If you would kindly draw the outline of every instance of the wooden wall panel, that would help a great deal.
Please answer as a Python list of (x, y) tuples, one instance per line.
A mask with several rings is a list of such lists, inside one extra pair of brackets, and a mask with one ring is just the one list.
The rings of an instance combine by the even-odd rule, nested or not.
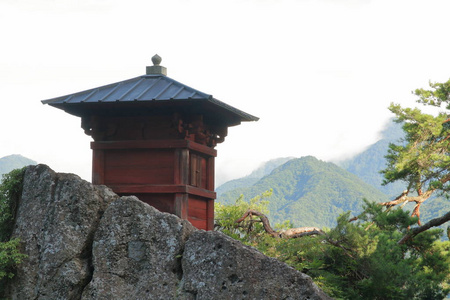
[(104, 152), (105, 166), (105, 177), (104, 181), (106, 185), (111, 184), (171, 184), (174, 180), (174, 171), (173, 150), (169, 149), (126, 149), (124, 150), (108, 150)]
[(180, 139), (181, 140), (132, 140), (92, 142), (90, 147), (93, 151), (93, 183), (108, 185), (121, 195), (136, 195), (139, 199), (161, 211), (175, 214), (182, 218), (186, 219), (199, 229), (214, 230), (214, 158), (216, 154), (216, 150), (194, 142)]
[(206, 200), (200, 197), (196, 197), (191, 195), (189, 196), (188, 207), (188, 221), (189, 221), (196, 227), (202, 229), (207, 230), (207, 202)]
[(208, 189), (209, 180), (208, 175), (209, 177), (208, 162), (208, 158), (202, 155), (195, 153), (190, 153), (190, 160), (189, 164), (190, 172), (190, 185), (201, 188)]
[[(172, 194), (132, 194), (137, 197), (142, 201), (150, 205), (163, 212), (174, 213), (175, 213), (174, 202), (174, 195)], [(120, 194), (123, 195), (132, 195), (130, 194)]]
[(207, 201), (207, 213), (206, 230), (214, 230), (214, 200), (212, 199), (208, 200)]
[(198, 229), (207, 230), (208, 230), (207, 227), (205, 220), (197, 220), (190, 218), (188, 220), (192, 225)]

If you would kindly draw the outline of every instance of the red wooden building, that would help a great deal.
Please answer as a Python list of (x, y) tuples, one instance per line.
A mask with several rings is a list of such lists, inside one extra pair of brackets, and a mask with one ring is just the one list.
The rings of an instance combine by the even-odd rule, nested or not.
[(161, 58), (156, 54), (152, 59), (154, 65), (146, 68), (146, 75), (96, 88), (48, 100), (41, 101), (81, 118), (81, 125), (85, 132), (92, 137), (91, 148), (93, 152), (92, 175), (92, 183), (108, 185), (119, 195), (135, 195), (143, 201), (162, 211), (176, 214), (201, 229), (212, 230), (214, 225), (214, 162), (217, 152), (214, 148), (216, 144), (224, 141), (228, 127), (237, 125), (244, 121), (256, 121), (258, 118), (219, 101), (208, 94), (203, 93), (167, 77), (165, 68), (160, 66)]

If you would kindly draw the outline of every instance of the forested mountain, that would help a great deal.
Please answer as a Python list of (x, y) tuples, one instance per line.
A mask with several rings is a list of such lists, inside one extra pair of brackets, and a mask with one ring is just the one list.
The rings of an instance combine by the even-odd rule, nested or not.
[[(382, 186), (383, 176), (380, 172), (386, 167), (386, 162), (385, 157), (388, 152), (388, 147), (390, 143), (400, 144), (404, 134), (401, 124), (391, 122), (382, 133), (382, 139), (371, 146), (366, 150), (358, 155), (348, 160), (338, 163), (339, 166), (356, 175), (364, 181), (374, 186), (384, 193), (388, 195), (390, 199), (393, 199), (401, 194), (401, 192), (407, 188), (403, 182), (397, 182)], [(450, 200), (441, 195), (435, 195), (421, 205), (421, 218), (422, 222), (426, 222), (433, 218), (441, 216), (450, 210)], [(405, 206), (405, 209), (412, 211), (415, 206), (411, 203)]]
[(388, 124), (388, 126), (383, 130), (381, 139), (361, 153), (347, 160), (337, 163), (340, 166), (346, 170), (356, 175), (365, 182), (379, 189), (384, 193), (391, 197), (397, 197), (405, 188), (402, 183), (392, 183), (382, 187), (383, 175), (379, 172), (386, 168), (386, 161), (385, 157), (388, 152), (389, 143), (400, 143), (401, 138), (403, 138), (404, 134), (400, 124), (394, 123), (393, 121)]
[[(380, 172), (385, 166), (389, 143), (400, 143), (403, 136), (403, 131), (400, 124), (391, 122), (382, 133), (382, 139), (351, 159), (334, 164), (323, 162), (311, 157), (296, 159), (284, 158), (287, 162), (283, 165), (283, 159), (270, 161), (274, 170), (270, 174), (271, 168), (267, 167), (264, 175), (259, 171), (245, 177), (228, 182), (217, 188), (219, 202), (226, 203), (232, 203), (242, 194), (249, 199), (271, 188), (275, 189), (270, 199), (271, 221), (280, 222), (287, 220), (293, 221), (296, 226), (332, 226), (340, 213), (350, 210), (355, 213), (359, 210), (363, 198), (378, 201), (394, 198), (407, 188), (402, 181), (382, 186), (383, 176)], [(439, 197), (435, 196), (426, 201), (421, 207), (421, 219), (424, 223), (431, 219), (442, 215), (450, 210), (450, 201), (443, 196)], [(410, 203), (404, 208), (411, 211), (414, 207)], [(279, 167), (275, 169), (276, 163), (280, 163)]]
[(248, 187), (256, 183), (260, 179), (265, 176), (271, 173), (274, 169), (290, 160), (295, 157), (286, 157), (284, 158), (278, 158), (270, 160), (264, 163), (250, 174), (244, 177), (237, 179), (231, 180), (219, 186), (216, 190), (217, 195), (219, 196), (224, 193), (228, 191), (243, 187)]
[(251, 186), (238, 188), (224, 193), (217, 200), (222, 203), (232, 203), (242, 194), (248, 199), (252, 198), (269, 189), (273, 189), (273, 193), (269, 200), (270, 218), (272, 222), (278, 223), (287, 220), (291, 220), (295, 226), (307, 226), (330, 227), (334, 226), (338, 215), (349, 210), (356, 213), (360, 211), (364, 198), (374, 201), (386, 201), (387, 197), (374, 187), (364, 182), (356, 176), (332, 163), (321, 161), (311, 156), (291, 160), (276, 168), (268, 175), (259, 180)]
[(27, 158), (20, 155), (14, 154), (16, 155), (11, 155), (0, 158), (0, 178), (1, 180), (1, 175), (8, 173), (13, 170), (19, 168), (21, 168), (28, 165), (35, 165), (38, 163), (37, 162)]

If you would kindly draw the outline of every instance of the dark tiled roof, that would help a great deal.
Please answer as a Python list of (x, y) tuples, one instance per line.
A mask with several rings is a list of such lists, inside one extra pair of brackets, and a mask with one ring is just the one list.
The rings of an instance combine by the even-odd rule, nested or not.
[(231, 113), (243, 121), (258, 121), (257, 117), (248, 114), (214, 98), (210, 95), (199, 91), (185, 85), (166, 76), (160, 75), (144, 75), (135, 78), (72, 94), (42, 101), (42, 103), (63, 109), (69, 106), (74, 106), (92, 103), (124, 103), (173, 100), (178, 101), (178, 100), (206, 102), (212, 105)]

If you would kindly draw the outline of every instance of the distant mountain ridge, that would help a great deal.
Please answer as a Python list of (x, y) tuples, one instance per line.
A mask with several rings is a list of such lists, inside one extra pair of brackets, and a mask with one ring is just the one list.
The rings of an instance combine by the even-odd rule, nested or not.
[(385, 156), (387, 155), (390, 142), (391, 143), (400, 143), (404, 135), (401, 125), (391, 121), (383, 131), (382, 134), (382, 138), (367, 149), (361, 153), (349, 159), (336, 163), (346, 170), (356, 175), (365, 182), (370, 184), (377, 188), (384, 193), (392, 197), (398, 196), (400, 192), (404, 190), (404, 185), (400, 182), (393, 183), (383, 186), (382, 183), (384, 178), (380, 171), (386, 168), (386, 161)]
[[(218, 188), (218, 202), (227, 203), (232, 203), (242, 194), (247, 200), (271, 188), (275, 189), (273, 195), (270, 200), (271, 221), (276, 222), (287, 220), (293, 221), (295, 226), (333, 226), (337, 216), (341, 213), (350, 210), (355, 215), (361, 208), (363, 198), (379, 202), (394, 198), (405, 189), (404, 183), (398, 182), (382, 186), (383, 176), (380, 171), (387, 167), (385, 158), (390, 143), (401, 143), (404, 135), (401, 125), (391, 121), (382, 132), (382, 138), (361, 153), (349, 159), (334, 164), (320, 161), (313, 157), (306, 157), (288, 160), (284, 163), (273, 169), (271, 173), (259, 178), (247, 176), (243, 178), (233, 180), (232, 184), (226, 183)], [(431, 219), (442, 215), (450, 210), (450, 201), (444, 197), (435, 196), (424, 203), (421, 207), (421, 219), (424, 223)], [(405, 209), (412, 210), (413, 204), (408, 204)]]
[(261, 165), (251, 173), (244, 177), (228, 181), (216, 188), (216, 192), (218, 196), (228, 191), (242, 187), (246, 187), (250, 186), (254, 184), (263, 177), (269, 175), (274, 169), (292, 159), (295, 157), (285, 157), (283, 158), (278, 158), (270, 160), (266, 162)]
[(10, 155), (0, 158), (0, 179), (1, 181), (1, 176), (8, 173), (13, 170), (19, 168), (21, 168), (28, 165), (35, 165), (38, 163), (35, 161), (18, 154), (12, 154), (14, 155)]
[(349, 210), (356, 212), (360, 211), (363, 198), (374, 201), (386, 201), (388, 197), (372, 186), (364, 182), (356, 176), (332, 163), (321, 161), (314, 157), (310, 156), (290, 160), (276, 168), (268, 175), (263, 177), (251, 186), (237, 188), (222, 194), (217, 198), (220, 203), (232, 203), (242, 194), (248, 199), (252, 198), (269, 189), (273, 189), (273, 195), (269, 198), (270, 219), (276, 223), (291, 219), (295, 226), (307, 226), (330, 227), (335, 225), (336, 218), (339, 214)]
[[(401, 125), (391, 121), (382, 133), (382, 139), (371, 146), (365, 151), (348, 160), (338, 163), (339, 166), (356, 175), (364, 181), (370, 184), (389, 196), (390, 200), (396, 198), (406, 187), (404, 182), (397, 182), (391, 183), (385, 186), (382, 185), (383, 177), (380, 171), (386, 168), (386, 157), (390, 143), (401, 144), (404, 137), (404, 133)], [(421, 221), (424, 223), (434, 218), (441, 216), (450, 210), (450, 201), (445, 196), (439, 195), (434, 195), (421, 205)], [(414, 207), (414, 203), (409, 203), (403, 208), (407, 210), (412, 211)], [(443, 228), (448, 225), (444, 225)]]

